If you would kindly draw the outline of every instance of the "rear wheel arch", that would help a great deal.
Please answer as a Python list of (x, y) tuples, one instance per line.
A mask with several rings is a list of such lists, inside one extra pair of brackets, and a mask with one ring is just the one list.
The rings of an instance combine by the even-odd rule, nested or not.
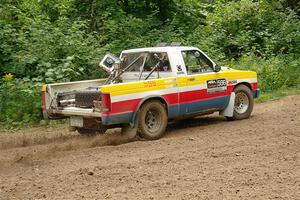
[(131, 121), (131, 122), (133, 126), (135, 121), (136, 121), (139, 110), (141, 109), (144, 104), (150, 101), (160, 101), (164, 106), (166, 110), (168, 116), (168, 106), (167, 102), (165, 98), (161, 96), (150, 96), (145, 98), (138, 104), (137, 108), (134, 113)]

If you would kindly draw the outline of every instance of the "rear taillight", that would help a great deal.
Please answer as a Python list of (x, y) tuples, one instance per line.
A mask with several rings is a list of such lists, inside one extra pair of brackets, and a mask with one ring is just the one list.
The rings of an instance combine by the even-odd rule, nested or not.
[(102, 113), (106, 113), (110, 112), (111, 108), (111, 101), (110, 94), (108, 93), (102, 93)]

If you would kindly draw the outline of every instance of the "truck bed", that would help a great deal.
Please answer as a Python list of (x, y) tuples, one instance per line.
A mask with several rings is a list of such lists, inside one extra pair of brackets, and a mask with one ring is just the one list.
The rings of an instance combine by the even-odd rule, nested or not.
[[(78, 81), (72, 82), (62, 83), (48, 84), (44, 86), (42, 91), (42, 95), (44, 95), (44, 99), (43, 112), (47, 113), (48, 117), (55, 116), (54, 118), (60, 118), (72, 116), (95, 117), (101, 117), (102, 115), (100, 110), (96, 110), (91, 107), (81, 107), (76, 104), (74, 93), (87, 92), (101, 93), (100, 89), (101, 85), (105, 84), (106, 79), (97, 79), (95, 80)], [(63, 99), (58, 99), (63, 95)]]

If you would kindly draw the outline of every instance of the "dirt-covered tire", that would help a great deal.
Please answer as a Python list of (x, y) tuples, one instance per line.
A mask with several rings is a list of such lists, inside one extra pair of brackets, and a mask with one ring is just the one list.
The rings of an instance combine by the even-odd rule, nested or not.
[(228, 120), (240, 120), (244, 119), (249, 118), (252, 112), (254, 104), (253, 94), (249, 87), (248, 87), (245, 85), (238, 85), (238, 86), (234, 88), (235, 97), (234, 108), (233, 117), (227, 117)]
[(168, 120), (166, 109), (165, 107), (160, 101), (156, 100), (152, 100), (145, 103), (142, 107), (139, 113), (138, 125), (138, 129), (141, 137), (142, 137), (148, 140), (153, 140), (161, 138), (165, 132), (167, 126)]
[(98, 91), (77, 91), (75, 94), (75, 106), (78, 107), (93, 107), (93, 101), (95, 100), (99, 100), (101, 95), (102, 94)]

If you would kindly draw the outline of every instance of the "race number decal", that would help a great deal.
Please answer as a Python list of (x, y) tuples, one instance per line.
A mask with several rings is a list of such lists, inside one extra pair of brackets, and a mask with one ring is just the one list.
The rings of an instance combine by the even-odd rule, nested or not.
[(222, 91), (226, 91), (227, 89), (227, 83), (226, 79), (215, 79), (213, 80), (208, 80), (207, 83), (207, 89), (208, 93), (210, 93)]

